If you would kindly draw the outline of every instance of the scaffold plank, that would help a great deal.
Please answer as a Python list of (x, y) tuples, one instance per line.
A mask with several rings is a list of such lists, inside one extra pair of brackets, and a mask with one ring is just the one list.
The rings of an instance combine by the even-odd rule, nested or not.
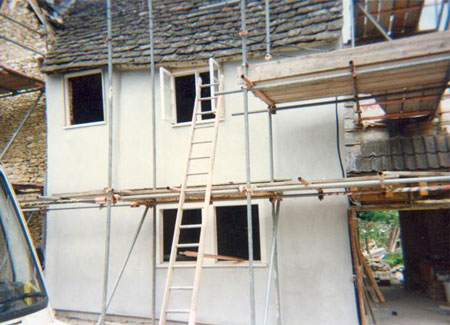
[(450, 31), (445, 31), (403, 39), (324, 53), (257, 64), (250, 66), (248, 77), (256, 86), (252, 89), (259, 89), (263, 91), (276, 103), (346, 95), (352, 94), (351, 74), (348, 70), (348, 62), (353, 60), (356, 68), (360, 92), (374, 94), (381, 93), (388, 90), (416, 87), (420, 85), (440, 84), (444, 87), (446, 74), (450, 60)]

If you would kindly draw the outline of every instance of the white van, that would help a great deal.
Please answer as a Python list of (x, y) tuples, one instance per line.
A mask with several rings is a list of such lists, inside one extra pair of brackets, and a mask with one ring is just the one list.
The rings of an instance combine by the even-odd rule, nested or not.
[(12, 187), (8, 181), (0, 164), (0, 325), (57, 325), (65, 324), (54, 319), (54, 313), (49, 304), (49, 300), (43, 279), (42, 272), (28, 229)]

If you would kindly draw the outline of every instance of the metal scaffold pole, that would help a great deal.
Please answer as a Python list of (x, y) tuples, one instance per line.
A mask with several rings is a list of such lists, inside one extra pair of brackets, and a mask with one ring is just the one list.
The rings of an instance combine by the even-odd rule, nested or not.
[(271, 249), (269, 265), (269, 273), (267, 283), (267, 287), (265, 303), (264, 318), (264, 325), (268, 325), (268, 319), (272, 286), (272, 279), (275, 283), (275, 291), (276, 307), (277, 315), (276, 313), (277, 324), (281, 325), (281, 310), (280, 303), (279, 280), (278, 265), (277, 261), (278, 257), (277, 250), (278, 230), (278, 226), (280, 206), (281, 198), (271, 198), (272, 207), (273, 229), (272, 245)]
[[(151, 78), (151, 100), (152, 122), (152, 157), (153, 161), (152, 166), (152, 173), (153, 189), (156, 189), (157, 183), (156, 166), (157, 162), (156, 159), (157, 155), (156, 148), (156, 102), (155, 73), (154, 50), (153, 20), (153, 7), (152, 0), (148, 0), (149, 29), (150, 37), (150, 56)], [(151, 311), (152, 325), (156, 324), (155, 316), (156, 314), (156, 243), (157, 245), (156, 236), (156, 220), (157, 216), (156, 205), (154, 205), (152, 209), (152, 285)]]
[(111, 229), (111, 215), (112, 211), (111, 207), (113, 194), (112, 189), (113, 182), (112, 181), (113, 153), (113, 79), (112, 72), (113, 74), (112, 57), (112, 28), (111, 5), (111, 0), (106, 0), (107, 24), (107, 35), (108, 59), (108, 92), (107, 96), (108, 112), (108, 177), (107, 181), (108, 191), (106, 224), (105, 255), (103, 281), (103, 286), (102, 309), (99, 321), (99, 324), (103, 325), (107, 307), (108, 284), (109, 272), (110, 245)]
[[(251, 325), (256, 325), (255, 310), (255, 300), (254, 279), (253, 258), (254, 260), (253, 247), (253, 235), (252, 218), (251, 185), (250, 162), (249, 126), (248, 107), (248, 88), (245, 86), (243, 93), (245, 140), (246, 170), (246, 183), (247, 191), (246, 195), (247, 201), (247, 216), (248, 238), (248, 260), (249, 282), (251, 318)], [(242, 40), (242, 70), (244, 75), (247, 75), (248, 70), (247, 55), (247, 38), (248, 34), (246, 22), (246, 0), (241, 0), (241, 29), (240, 33)]]
[[(269, 308), (272, 286), (272, 281), (274, 281), (275, 286), (276, 312), (277, 325), (281, 325), (281, 315), (280, 296), (279, 283), (277, 242), (278, 238), (278, 225), (280, 202), (280, 198), (277, 199), (271, 199), (272, 207), (273, 230), (272, 235), (272, 243), (269, 268), (269, 272), (267, 282), (267, 288), (264, 315), (264, 324), (268, 323)], [(270, 181), (274, 182), (275, 178), (274, 173), (274, 163), (273, 140), (273, 120), (272, 115), (276, 112), (274, 107), (268, 107), (267, 111), (268, 113), (268, 125), (269, 147), (270, 177)], [(270, 23), (270, 0), (265, 0), (266, 35), (266, 54), (265, 58), (267, 61), (272, 59), (271, 52)]]
[[(270, 181), (273, 182), (274, 180), (274, 166), (273, 143), (273, 126), (272, 115), (274, 112), (273, 107), (269, 107), (267, 111), (268, 111), (268, 125), (269, 147), (269, 151), (270, 173)], [(265, 59), (269, 61), (272, 58), (271, 53), (270, 25), (270, 0), (265, 0), (265, 8), (266, 30), (266, 52)]]

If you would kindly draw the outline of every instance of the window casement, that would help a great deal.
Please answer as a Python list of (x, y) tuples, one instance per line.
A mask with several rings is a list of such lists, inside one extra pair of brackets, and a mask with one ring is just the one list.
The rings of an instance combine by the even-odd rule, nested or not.
[[(168, 262), (170, 258), (171, 248), (173, 237), (175, 224), (177, 213), (177, 209), (167, 209), (162, 212), (163, 234), (163, 249), (162, 251), (163, 255), (162, 262)], [(180, 234), (179, 244), (193, 243), (198, 243), (200, 235), (200, 228), (189, 228), (187, 229), (183, 229)], [(202, 213), (201, 209), (187, 209), (183, 211), (183, 218), (182, 223), (183, 225), (192, 224), (201, 224)], [(188, 248), (190, 249), (182, 248), (178, 248), (176, 261), (195, 261), (196, 257), (187, 257), (182, 254), (183, 250), (198, 251), (197, 247)]]
[[(205, 254), (235, 257), (239, 259), (248, 260), (248, 240), (247, 217), (247, 207), (245, 204), (239, 205), (227, 205), (215, 206), (211, 207), (213, 217), (208, 224), (205, 245)], [(159, 213), (160, 217), (159, 238), (160, 247), (159, 252), (160, 257), (159, 260), (160, 265), (168, 264), (170, 256), (175, 224), (177, 209), (172, 206), (160, 208)], [(252, 213), (253, 249), (254, 261), (262, 266), (265, 261), (264, 221), (260, 213), (260, 204), (252, 204)], [(195, 207), (186, 208), (183, 213), (182, 225), (195, 224), (200, 224), (202, 220), (202, 209)], [(199, 243), (200, 228), (183, 228), (180, 232), (180, 244), (191, 243)], [(247, 265), (244, 263), (238, 263), (217, 258), (206, 258), (203, 262), (205, 266), (236, 266)], [(187, 266), (192, 264), (196, 259), (195, 257), (189, 257), (183, 254), (183, 251), (197, 251), (196, 247), (190, 247), (177, 249), (177, 261), (182, 262), (186, 262)]]
[[(247, 260), (249, 256), (248, 245), (247, 212), (247, 205), (239, 205), (237, 206), (224, 206), (216, 207), (216, 221), (217, 255), (220, 255), (236, 257)], [(255, 261), (261, 261), (260, 225), (258, 205), (252, 205), (252, 222), (253, 244), (253, 257)]]
[[(201, 78), (202, 85), (201, 94), (201, 98), (210, 98), (218, 92), (223, 90), (223, 78), (220, 66), (215, 60), (210, 59), (209, 69), (206, 67), (190, 70), (172, 72), (162, 67), (160, 69), (160, 92), (162, 113), (163, 119), (173, 124), (177, 124), (191, 122), (193, 117), (193, 113), (196, 97), (196, 90), (199, 85), (199, 78)], [(223, 115), (223, 105), (223, 95), (216, 99), (205, 100), (201, 102), (201, 112), (211, 111), (213, 106), (217, 106), (217, 110)], [(200, 120), (206, 120), (215, 118), (213, 114), (204, 114), (197, 117)]]
[(71, 126), (96, 123), (105, 122), (104, 103), (104, 87), (103, 74), (101, 70), (94, 70), (85, 72), (69, 74), (64, 77), (65, 99), (65, 104), (66, 108), (65, 115), (65, 126)]

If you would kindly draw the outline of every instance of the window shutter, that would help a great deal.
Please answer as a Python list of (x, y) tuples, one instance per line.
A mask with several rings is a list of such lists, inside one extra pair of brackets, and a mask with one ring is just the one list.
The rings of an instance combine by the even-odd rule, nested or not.
[(175, 123), (176, 116), (175, 112), (176, 110), (175, 106), (176, 102), (175, 91), (175, 80), (173, 74), (165, 68), (161, 67), (160, 70), (160, 91), (161, 103), (162, 115), (163, 119), (171, 123)]
[[(224, 83), (224, 78), (220, 64), (213, 58), (209, 58), (209, 65), (211, 96), (213, 97), (218, 92), (222, 92), (224, 89), (223, 85)], [(217, 110), (219, 113), (221, 118), (225, 117), (224, 106), (224, 95), (220, 95), (217, 99), (212, 99), (212, 110)]]

